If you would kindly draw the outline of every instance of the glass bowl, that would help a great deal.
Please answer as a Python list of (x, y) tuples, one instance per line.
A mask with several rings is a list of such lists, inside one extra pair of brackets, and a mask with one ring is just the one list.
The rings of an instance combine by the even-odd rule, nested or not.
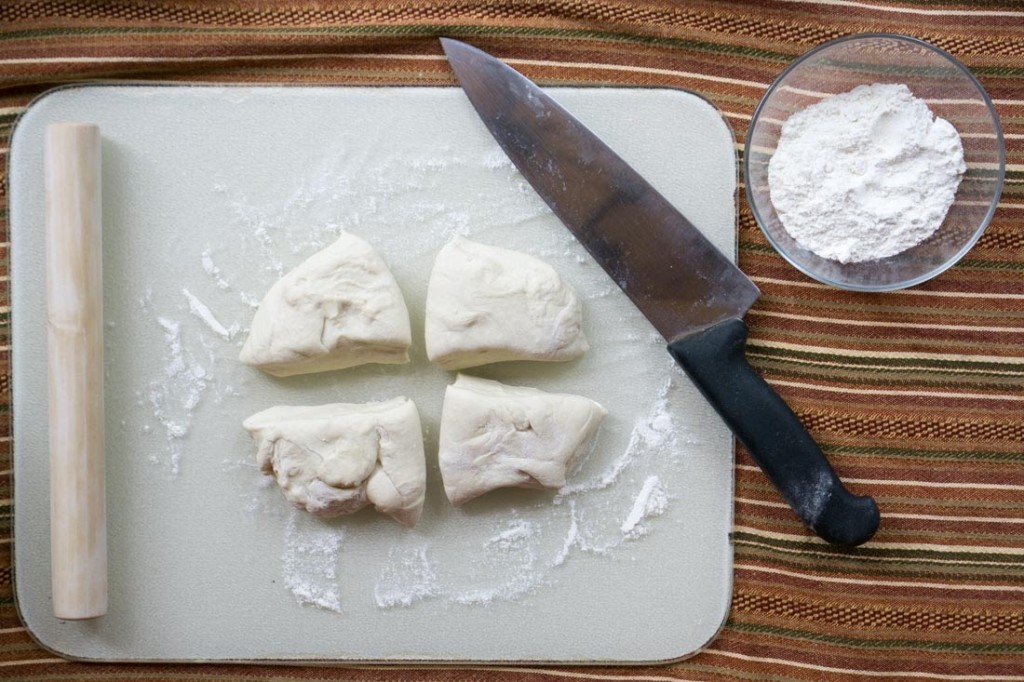
[[(784, 70), (766, 92), (753, 115), (746, 138), (744, 168), (747, 198), (758, 224), (777, 251), (800, 271), (828, 285), (859, 291), (888, 291), (914, 286), (938, 275), (960, 260), (981, 236), (991, 219), (1002, 191), (1005, 168), (1005, 149), (1000, 123), (990, 98), (970, 71), (949, 54), (919, 39), (893, 34), (858, 34), (825, 43), (805, 54)], [(797, 244), (781, 223), (772, 204), (768, 184), (768, 163), (778, 143), (782, 125), (789, 116), (828, 96), (843, 93), (863, 84), (900, 83), (907, 85), (915, 96), (926, 101), (934, 114), (951, 122), (961, 136), (967, 169), (943, 224), (928, 239), (901, 253), (877, 260), (845, 264), (821, 257)]]

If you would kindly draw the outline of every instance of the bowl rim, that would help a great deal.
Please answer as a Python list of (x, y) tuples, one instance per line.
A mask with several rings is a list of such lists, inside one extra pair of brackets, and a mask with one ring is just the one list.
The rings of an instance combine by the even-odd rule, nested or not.
[[(776, 252), (799, 271), (817, 281), (836, 288), (865, 292), (877, 292), (892, 291), (913, 287), (938, 276), (960, 261), (974, 246), (988, 227), (995, 213), (1004, 188), (1006, 152), (1004, 136), (999, 115), (991, 98), (977, 77), (955, 57), (946, 51), (924, 40), (909, 35), (886, 32), (866, 32), (852, 34), (827, 41), (818, 45), (796, 58), (779, 73), (765, 91), (752, 114), (744, 142), (743, 178), (747, 202), (758, 226)], [(992, 118), (998, 151), (998, 167), (996, 171), (996, 186), (987, 212), (972, 235), (956, 254), (932, 269), (916, 277), (901, 282), (886, 284), (859, 284), (833, 281), (816, 273), (794, 260), (769, 232), (754, 200), (749, 175), (751, 142), (756, 125), (768, 100), (789, 74), (802, 63), (818, 53), (842, 43), (871, 38), (882, 38), (908, 42), (929, 50), (946, 59), (974, 85)]]

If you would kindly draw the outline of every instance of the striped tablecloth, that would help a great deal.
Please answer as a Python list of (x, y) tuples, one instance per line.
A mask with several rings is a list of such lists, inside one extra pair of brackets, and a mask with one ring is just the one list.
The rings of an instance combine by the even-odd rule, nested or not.
[(0, 499), (0, 676), (29, 680), (315, 679), (528, 680), (549, 678), (668, 680), (1024, 680), (1024, 5), (994, 0), (960, 3), (950, 0), (787, 0), (783, 2), (680, 2), (645, 0), (432, 0), (329, 2), (2, 0), (0, 9), (0, 199), (6, 208), (8, 141), (14, 122), (34, 96), (59, 84), (97, 80), (342, 84), (452, 84), (436, 35), (459, 36), (511, 62), (542, 84), (639, 84), (686, 88), (703, 94), (723, 110), (741, 143), (754, 107), (770, 82), (793, 59), (823, 41), (856, 32), (889, 31), (914, 35), (953, 53), (976, 73), (996, 103), (1007, 136), (1007, 180), (999, 210), (980, 242), (959, 265), (931, 282), (907, 291), (868, 295), (828, 289), (799, 274), (771, 249), (741, 199), (739, 228), (741, 264), (765, 293), (749, 315), (751, 360), (797, 412), (852, 488), (875, 494), (883, 510), (884, 524), (873, 542), (844, 552), (816, 541), (802, 528), (742, 450), (736, 465), (735, 590), (728, 625), (708, 650), (676, 666), (644, 669), (340, 669), (189, 665), (127, 666), (68, 663), (37, 646), (18, 620), (12, 591), (10, 361), (6, 211), (0, 223), (0, 312), (0, 408)]

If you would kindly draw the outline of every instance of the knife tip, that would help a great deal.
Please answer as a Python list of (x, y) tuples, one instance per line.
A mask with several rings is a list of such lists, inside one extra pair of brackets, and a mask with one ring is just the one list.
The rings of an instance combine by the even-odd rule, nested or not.
[(438, 38), (447, 57), (451, 61), (455, 58), (460, 56), (466, 58), (480, 51), (466, 43), (456, 39), (445, 37)]
[(439, 39), (442, 47), (446, 54), (448, 53), (450, 48), (455, 47), (460, 41), (447, 37), (441, 36)]

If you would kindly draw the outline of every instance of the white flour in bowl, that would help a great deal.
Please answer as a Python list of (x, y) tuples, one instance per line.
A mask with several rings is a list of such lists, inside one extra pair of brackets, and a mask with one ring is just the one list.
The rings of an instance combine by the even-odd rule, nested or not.
[(901, 84), (862, 85), (848, 92), (825, 99), (791, 116), (785, 123), (776, 150), (769, 163), (768, 177), (771, 200), (782, 224), (799, 245), (825, 258), (847, 263), (875, 260), (901, 253), (931, 236), (944, 221), (966, 168), (962, 143), (956, 129), (946, 120), (935, 116), (926, 103)]

